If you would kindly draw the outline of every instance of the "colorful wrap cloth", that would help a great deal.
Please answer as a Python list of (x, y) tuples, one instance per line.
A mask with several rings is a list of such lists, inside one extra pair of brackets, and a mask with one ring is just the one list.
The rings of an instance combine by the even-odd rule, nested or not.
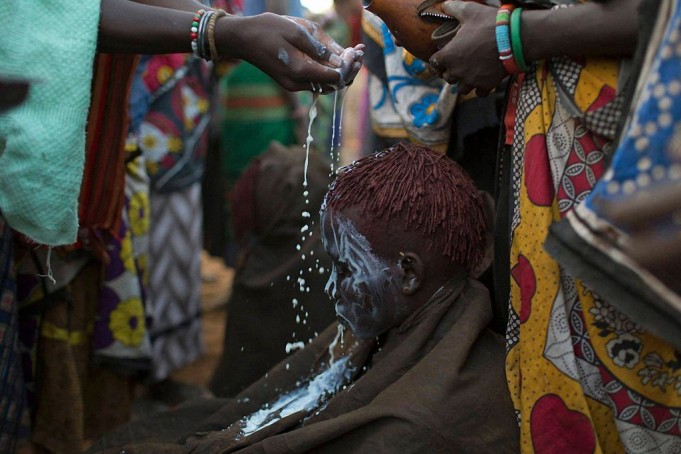
[[(38, 243), (49, 245), (61, 245), (75, 243), (78, 229), (78, 196), (83, 174), (85, 142), (85, 127), (88, 110), (93, 69), (92, 63), (96, 48), (100, 8), (100, 2), (57, 2), (45, 0), (0, 2), (0, 15), (4, 20), (4, 35), (0, 43), (0, 74), (32, 79), (33, 85), (27, 101), (21, 106), (0, 115), (0, 206), (7, 221), (12, 227)], [(31, 23), (31, 31), (28, 36), (25, 25)], [(75, 17), (79, 26), (73, 26)]]
[(18, 307), (16, 296), (16, 281), (13, 266), (13, 252), (11, 231), (4, 219), (0, 215), (0, 391), (0, 452), (14, 452), (20, 422), (25, 404), (25, 395), (18, 341), (19, 330)]
[(105, 262), (109, 260), (107, 246), (109, 239), (118, 237), (125, 200), (125, 161), (126, 157), (125, 142), (129, 124), (128, 117), (128, 99), (138, 58), (132, 55), (98, 54), (95, 60), (95, 74), (92, 86), (92, 101), (88, 116), (85, 166), (82, 185), (79, 198), (79, 229), (78, 242), (74, 248), (84, 248)]
[[(677, 289), (672, 289), (627, 255), (626, 248), (630, 232), (611, 218), (607, 211), (609, 204), (629, 200), (655, 197), (655, 191), (661, 188), (673, 188), (681, 192), (681, 57), (681, 8), (675, 2), (663, 2), (660, 41), (649, 44), (649, 66), (640, 77), (642, 84), (635, 110), (622, 142), (615, 154), (611, 167), (584, 202), (562, 222), (553, 228), (548, 245), (551, 253), (571, 272), (582, 277), (595, 290), (608, 299), (620, 310), (639, 322), (647, 329), (681, 348), (681, 297)], [(656, 223), (656, 231), (672, 233), (679, 228), (674, 226), (674, 220), (669, 217)], [(681, 375), (671, 374), (666, 380), (681, 393)], [(650, 363), (653, 357), (640, 358), (661, 373), (665, 370)]]
[(142, 75), (142, 84), (135, 85), (147, 93), (148, 99), (147, 111), (140, 126), (139, 135), (139, 147), (145, 158), (152, 189), (157, 192), (166, 193), (185, 189), (199, 181), (203, 175), (209, 119), (209, 107), (208, 90), (209, 70), (206, 64), (196, 57), (183, 54), (172, 54), (145, 58), (146, 70)]
[(98, 294), (93, 332), (93, 363), (98, 366), (108, 368), (121, 375), (132, 375), (148, 372), (151, 367), (152, 350), (148, 330), (146, 291), (149, 279), (149, 240), (150, 222), (149, 181), (145, 168), (144, 157), (138, 156), (126, 164), (124, 203), (118, 235), (109, 242), (109, 253), (110, 259), (104, 267), (101, 285)]
[[(142, 307), (150, 322), (149, 328), (152, 344), (152, 378), (157, 381), (167, 378), (172, 371), (193, 361), (202, 353), (200, 291), (200, 259), (202, 232), (201, 180), (203, 174), (208, 132), (209, 112), (209, 67), (195, 57), (184, 54), (145, 57), (146, 70), (140, 76), (142, 83), (135, 84), (134, 97), (133, 119), (139, 123), (137, 109), (146, 110), (140, 123), (138, 142), (151, 184), (149, 195), (150, 224), (131, 224), (133, 237), (139, 240), (135, 228), (141, 229), (146, 241), (134, 244), (148, 249), (138, 249), (144, 259), (148, 250), (148, 266), (138, 260), (137, 265), (144, 277), (149, 269), (148, 284), (145, 277), (146, 293), (141, 300), (130, 306), (130, 321), (135, 320), (134, 327), (135, 339), (143, 343)], [(143, 201), (142, 192), (137, 192), (139, 202)]]
[(395, 41), (386, 25), (376, 16), (365, 10), (362, 22), (364, 32), (383, 49), (385, 68), (385, 81), (378, 74), (370, 73), (369, 86), (372, 126), (375, 132), (381, 137), (403, 139), (409, 138), (417, 142), (442, 151), (446, 149), (449, 139), (452, 112), (457, 102), (457, 87), (448, 84), (430, 72), (425, 63), (410, 54), (402, 48), (395, 45)]
[(521, 426), (521, 452), (556, 453), (594, 452), (617, 453), (626, 451), (635, 453), (673, 452), (681, 447), (681, 408), (679, 356), (672, 346), (651, 335), (569, 274), (544, 251), (544, 242), (553, 223), (563, 218), (588, 197), (605, 171), (606, 157), (611, 154), (622, 107), (616, 95), (619, 62), (605, 59), (553, 59), (534, 64), (530, 71), (514, 85), (508, 109), (513, 121), (510, 162), (506, 161), (511, 176), (510, 221), (510, 249), (511, 289), (507, 335), (507, 378)]
[(246, 62), (241, 62), (221, 79), (219, 87), (220, 97), (220, 123), (222, 160), (221, 165), (223, 177), (227, 180), (228, 187), (232, 187), (252, 158), (266, 151), (272, 140), (287, 146), (297, 142), (295, 129), (296, 124), (292, 114), (295, 108), (293, 101), (276, 82), (258, 68)]

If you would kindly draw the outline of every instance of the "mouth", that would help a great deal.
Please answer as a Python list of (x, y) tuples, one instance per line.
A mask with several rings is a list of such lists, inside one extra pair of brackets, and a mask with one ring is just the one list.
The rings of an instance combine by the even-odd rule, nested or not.
[(342, 308), (342, 300), (341, 302), (340, 300), (335, 303), (335, 307), (336, 315), (338, 322), (342, 325), (349, 328), (350, 324), (348, 320), (342, 314), (341, 316)]
[(345, 327), (350, 329), (350, 325), (347, 319), (345, 319), (342, 315), (338, 314), (337, 315), (337, 319), (339, 323), (340, 324)]

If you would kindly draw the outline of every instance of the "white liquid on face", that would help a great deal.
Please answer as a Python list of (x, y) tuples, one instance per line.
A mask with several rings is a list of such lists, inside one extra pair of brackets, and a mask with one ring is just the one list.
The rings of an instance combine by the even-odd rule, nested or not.
[[(335, 214), (335, 222), (331, 222), (331, 237), (327, 239), (326, 235), (322, 235), (322, 240), (326, 249), (336, 249), (339, 260), (346, 264), (352, 271), (352, 277), (346, 281), (353, 293), (360, 293), (361, 288), (368, 282), (374, 282), (378, 276), (382, 276), (383, 272), (389, 268), (389, 264), (373, 253), (371, 245), (367, 238), (357, 231), (352, 221), (340, 214)], [(327, 294), (331, 294), (331, 287), (336, 281), (335, 276), (336, 270), (334, 269), (328, 282), (326, 290)], [(331, 215), (328, 211), (326, 215)]]

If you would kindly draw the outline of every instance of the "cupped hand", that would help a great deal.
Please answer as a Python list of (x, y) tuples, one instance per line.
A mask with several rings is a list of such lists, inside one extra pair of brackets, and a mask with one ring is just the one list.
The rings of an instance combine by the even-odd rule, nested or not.
[(237, 43), (231, 43), (234, 56), (245, 60), (258, 67), (289, 91), (309, 90), (327, 92), (350, 83), (359, 70), (363, 53), (360, 49), (344, 49), (325, 33), (318, 24), (302, 19), (266, 13), (255, 16), (239, 18), (240, 23), (232, 25), (239, 29), (236, 35)]
[(497, 9), (474, 2), (458, 0), (450, 0), (443, 3), (442, 9), (445, 13), (458, 19), (461, 23), (461, 27), (454, 38), (431, 57), (429, 63), (448, 83), (458, 83), (458, 91), (465, 94), (475, 89), (478, 96), (487, 96), (507, 75), (498, 55), (495, 31)]
[[(315, 40), (323, 45), (326, 51), (317, 61), (338, 71), (340, 77), (337, 83), (324, 85), (317, 81), (318, 91), (327, 92), (334, 90), (341, 89), (353, 82), (355, 77), (361, 68), (364, 52), (365, 44), (359, 44), (353, 48), (344, 48), (325, 33), (319, 24), (297, 17), (286, 16), (288, 19), (293, 21), (305, 29), (312, 37)], [(316, 56), (307, 54), (313, 58)]]

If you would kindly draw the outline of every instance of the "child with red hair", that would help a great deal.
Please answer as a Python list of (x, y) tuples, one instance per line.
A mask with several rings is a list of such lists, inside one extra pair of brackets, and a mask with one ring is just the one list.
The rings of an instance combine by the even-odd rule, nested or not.
[(326, 291), (333, 298), (339, 320), (301, 350), (269, 371), (265, 376), (228, 403), (199, 403), (123, 429), (120, 438), (108, 440), (107, 446), (119, 446), (122, 439), (168, 441), (182, 444), (141, 444), (124, 446), (125, 453), (158, 452), (227, 453), (246, 448), (248, 452), (286, 453), (295, 452), (367, 452), (390, 453), (461, 452), (519, 452), (518, 429), (504, 375), (504, 340), (487, 328), (493, 314), (487, 289), (469, 276), (483, 257), (486, 227), (482, 199), (470, 178), (456, 163), (433, 151), (413, 144), (399, 144), (383, 152), (364, 158), (343, 169), (327, 193), (321, 216), (323, 244), (334, 264)]

